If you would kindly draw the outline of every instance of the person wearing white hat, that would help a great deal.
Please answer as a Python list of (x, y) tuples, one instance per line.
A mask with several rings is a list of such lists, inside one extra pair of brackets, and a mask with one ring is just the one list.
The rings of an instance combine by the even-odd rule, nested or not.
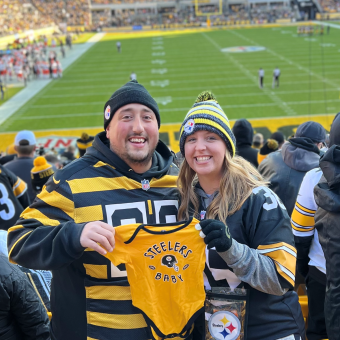
[(30, 172), (34, 165), (33, 163), (34, 159), (36, 144), (36, 139), (33, 131), (23, 130), (18, 132), (15, 138), (15, 149), (17, 152), (17, 158), (5, 164), (5, 167), (10, 170), (16, 175), (26, 182), (28, 186), (28, 193), (32, 203), (36, 195), (32, 187), (31, 180), (31, 174)]

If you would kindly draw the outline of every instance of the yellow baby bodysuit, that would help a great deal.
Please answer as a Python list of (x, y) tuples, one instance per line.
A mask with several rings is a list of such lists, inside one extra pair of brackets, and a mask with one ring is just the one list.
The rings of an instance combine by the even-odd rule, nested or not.
[(205, 296), (203, 277), (203, 272), (205, 264), (205, 243), (194, 226), (200, 222), (194, 218), (186, 222), (171, 223), (171, 224), (146, 225), (132, 224), (115, 227), (115, 238), (116, 242), (114, 250), (106, 255), (115, 266), (125, 262), (128, 280), (131, 287), (132, 304), (141, 310), (147, 322), (158, 336), (162, 338), (167, 336), (176, 337), (183, 337), (188, 335), (197, 316), (203, 311)]

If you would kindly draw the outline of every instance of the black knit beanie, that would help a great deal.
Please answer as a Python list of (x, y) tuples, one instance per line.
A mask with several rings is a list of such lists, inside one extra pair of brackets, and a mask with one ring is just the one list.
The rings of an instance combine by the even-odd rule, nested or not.
[(160, 126), (160, 117), (159, 110), (158, 106), (156, 102), (145, 88), (143, 85), (139, 84), (137, 80), (131, 80), (116, 91), (115, 91), (111, 97), (106, 103), (104, 107), (104, 129), (106, 129), (110, 122), (113, 116), (118, 109), (128, 104), (136, 103), (144, 105), (151, 109), (155, 113), (159, 128)]

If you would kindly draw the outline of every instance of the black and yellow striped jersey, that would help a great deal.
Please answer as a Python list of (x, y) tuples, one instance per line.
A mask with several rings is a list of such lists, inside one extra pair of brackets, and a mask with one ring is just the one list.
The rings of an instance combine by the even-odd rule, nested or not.
[(52, 339), (73, 340), (109, 340), (113, 339), (126, 340), (146, 340), (151, 338), (149, 329), (139, 309), (132, 305), (130, 289), (124, 264), (115, 266), (107, 258), (89, 249), (84, 249), (80, 243), (80, 236), (84, 226), (87, 222), (99, 220), (107, 223), (114, 227), (133, 223), (152, 224), (176, 222), (178, 203), (178, 193), (176, 185), (178, 169), (172, 162), (172, 156), (167, 147), (160, 142), (153, 156), (151, 169), (143, 174), (138, 174), (109, 149), (109, 144), (104, 131), (96, 136), (93, 144), (83, 157), (73, 162), (50, 178), (45, 187), (31, 206), (24, 211), (15, 226), (10, 229), (8, 237), (10, 261), (32, 269), (52, 270), (53, 276), (51, 291), (51, 304), (52, 316), (51, 327)]
[(112, 252), (105, 255), (116, 265), (125, 263), (127, 268), (128, 280), (131, 287), (132, 303), (141, 310), (147, 322), (155, 335), (154, 339), (173, 338), (185, 338), (185, 334), (190, 334), (193, 323), (204, 307), (205, 293), (203, 279), (203, 272), (205, 264), (205, 244), (195, 226), (200, 222), (194, 218), (188, 221), (169, 224), (147, 225), (134, 224), (117, 227), (115, 235), (115, 247)]
[(13, 172), (0, 165), (0, 229), (7, 230), (16, 222), (24, 208), (26, 208), (29, 204), (29, 199), (27, 191), (27, 184), (13, 173)]
[[(239, 210), (227, 218), (226, 224), (228, 225), (232, 238), (238, 242), (258, 251), (261, 255), (269, 257), (274, 263), (278, 277), (282, 287), (289, 290), (282, 296), (268, 294), (255, 289), (238, 277), (214, 249), (207, 250), (207, 264), (205, 269), (206, 277), (205, 282), (207, 287), (218, 287), (245, 288), (250, 289), (247, 339), (253, 340), (257, 339), (268, 340), (277, 339), (290, 334), (304, 334), (304, 324), (297, 295), (293, 290), (295, 278), (296, 254), (293, 235), (288, 214), (284, 205), (275, 193), (267, 187), (261, 186), (253, 189), (252, 193)], [(261, 277), (261, 272), (257, 272), (252, 274)]]

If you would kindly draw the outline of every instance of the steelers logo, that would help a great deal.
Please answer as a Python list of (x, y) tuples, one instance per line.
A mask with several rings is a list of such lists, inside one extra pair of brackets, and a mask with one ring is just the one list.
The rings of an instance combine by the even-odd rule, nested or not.
[(239, 320), (233, 313), (226, 311), (220, 311), (211, 315), (208, 322), (209, 330), (211, 336), (216, 340), (236, 340), (240, 334), (241, 330), (241, 325)]
[(108, 120), (110, 118), (111, 110), (110, 105), (108, 105), (105, 110), (105, 111), (104, 115), (106, 120)]
[(170, 261), (168, 262), (172, 261), (172, 257), (171, 256), (167, 256), (166, 259), (166, 261)]

